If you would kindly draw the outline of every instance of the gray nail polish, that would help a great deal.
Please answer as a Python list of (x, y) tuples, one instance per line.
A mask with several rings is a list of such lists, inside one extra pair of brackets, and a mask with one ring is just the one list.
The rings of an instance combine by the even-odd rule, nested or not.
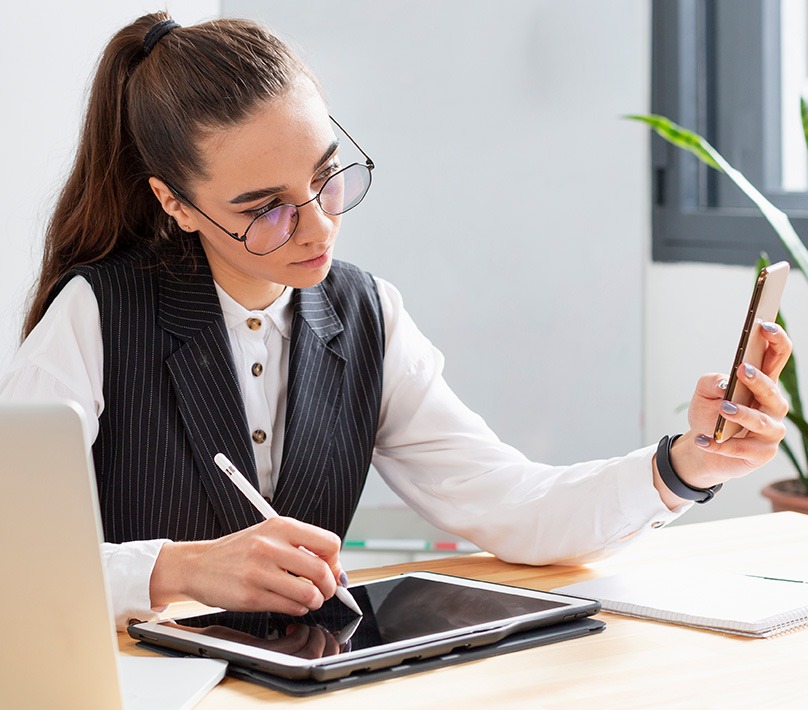
[(777, 325), (772, 322), (764, 322), (760, 325), (766, 332), (773, 333), (777, 332)]
[(738, 413), (738, 407), (730, 401), (726, 401), (722, 403), (721, 408), (722, 412), (732, 415)]
[(343, 571), (342, 571), (339, 576), (340, 586), (344, 587), (348, 587), (349, 586), (349, 582), (347, 574)]
[(755, 368), (749, 364), (745, 364), (744, 367), (744, 372), (747, 377), (750, 378), (754, 377), (755, 373)]
[(726, 379), (721, 379), (718, 384), (718, 388), (721, 390), (726, 390), (728, 387), (728, 380)]
[(698, 446), (703, 447), (708, 447), (712, 441), (710, 437), (700, 434), (695, 437), (695, 442)]

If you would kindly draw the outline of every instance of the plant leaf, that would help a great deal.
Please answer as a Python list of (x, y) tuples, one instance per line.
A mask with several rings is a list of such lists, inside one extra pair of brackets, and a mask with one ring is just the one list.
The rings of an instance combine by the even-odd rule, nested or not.
[(797, 471), (800, 479), (808, 492), (808, 479), (803, 471), (799, 462), (795, 456), (792, 450), (785, 440), (780, 441), (780, 447), (789, 459)]
[(653, 115), (631, 115), (626, 118), (643, 122), (649, 125), (661, 136), (668, 141), (693, 153), (702, 161), (726, 174), (733, 182), (758, 208), (764, 217), (771, 225), (795, 265), (808, 280), (808, 250), (796, 233), (786, 214), (777, 208), (770, 202), (747, 180), (743, 174), (734, 168), (700, 135), (679, 126), (665, 117)]
[[(803, 408), (799, 391), (797, 375), (796, 361), (793, 353), (785, 365), (780, 377), (780, 381), (789, 398), (791, 406), (790, 409), (791, 413), (799, 417), (803, 417)], [(785, 331), (786, 328), (784, 320), (778, 316), (777, 322)]]
[(801, 96), (800, 101), (801, 118), (803, 130), (806, 142), (806, 146), (808, 146), (808, 104), (806, 104), (805, 98)]
[(652, 115), (627, 115), (625, 118), (646, 123), (654, 129), (662, 138), (675, 145), (691, 152), (703, 162), (715, 169), (721, 171), (721, 167), (703, 147), (704, 139), (699, 135), (682, 127), (663, 116), (651, 114)]

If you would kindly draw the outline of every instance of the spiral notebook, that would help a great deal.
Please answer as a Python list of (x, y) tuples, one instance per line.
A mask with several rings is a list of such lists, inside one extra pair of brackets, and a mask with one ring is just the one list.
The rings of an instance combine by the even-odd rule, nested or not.
[(552, 591), (599, 600), (603, 610), (630, 616), (754, 637), (767, 637), (808, 625), (808, 583), (688, 567), (644, 567), (641, 571), (619, 574), (564, 586)]

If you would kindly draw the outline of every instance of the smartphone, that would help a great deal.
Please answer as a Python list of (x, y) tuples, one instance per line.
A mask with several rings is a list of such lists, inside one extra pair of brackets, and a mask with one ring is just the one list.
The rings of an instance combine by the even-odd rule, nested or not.
[[(789, 270), (789, 263), (782, 261), (763, 268), (760, 272), (757, 279), (732, 367), (724, 400), (748, 407), (753, 400), (752, 392), (737, 378), (737, 370), (743, 361), (760, 369), (767, 344), (760, 332), (759, 323), (764, 322), (775, 322)], [(741, 426), (719, 415), (716, 425), (714, 435), (715, 440), (720, 443), (734, 436), (746, 434)]]

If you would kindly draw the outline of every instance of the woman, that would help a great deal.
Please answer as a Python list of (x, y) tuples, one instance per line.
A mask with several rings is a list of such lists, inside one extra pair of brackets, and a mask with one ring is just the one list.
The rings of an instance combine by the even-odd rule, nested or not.
[[(320, 606), (344, 580), (337, 556), (371, 462), (394, 490), (432, 523), (467, 538), (506, 560), (535, 564), (580, 561), (609, 551), (682, 513), (689, 501), (710, 499), (719, 484), (762, 465), (776, 453), (787, 407), (775, 384), (792, 347), (785, 333), (772, 323), (761, 327), (769, 346), (762, 371), (744, 368), (741, 373), (756, 398), (755, 407), (722, 412), (748, 429), (750, 435), (718, 445), (709, 437), (721, 405), (721, 374), (701, 377), (689, 410), (690, 432), (620, 458), (559, 467), (534, 463), (503, 443), (453, 395), (442, 378), (442, 357), (416, 329), (393, 286), (332, 258), (342, 214), (359, 204), (370, 185), (373, 163), (332, 118), (312, 73), (281, 42), (250, 21), (221, 20), (182, 29), (161, 13), (140, 18), (113, 37), (98, 67), (76, 161), (48, 228), (42, 272), (25, 325), (25, 340), (0, 385), (1, 397), (69, 397), (88, 412), (106, 541), (104, 548), (118, 623), (145, 618), (171, 601), (190, 598), (235, 610), (274, 610), (297, 615)], [(217, 469), (212, 458), (221, 451), (251, 479), (283, 517), (264, 522)]]

